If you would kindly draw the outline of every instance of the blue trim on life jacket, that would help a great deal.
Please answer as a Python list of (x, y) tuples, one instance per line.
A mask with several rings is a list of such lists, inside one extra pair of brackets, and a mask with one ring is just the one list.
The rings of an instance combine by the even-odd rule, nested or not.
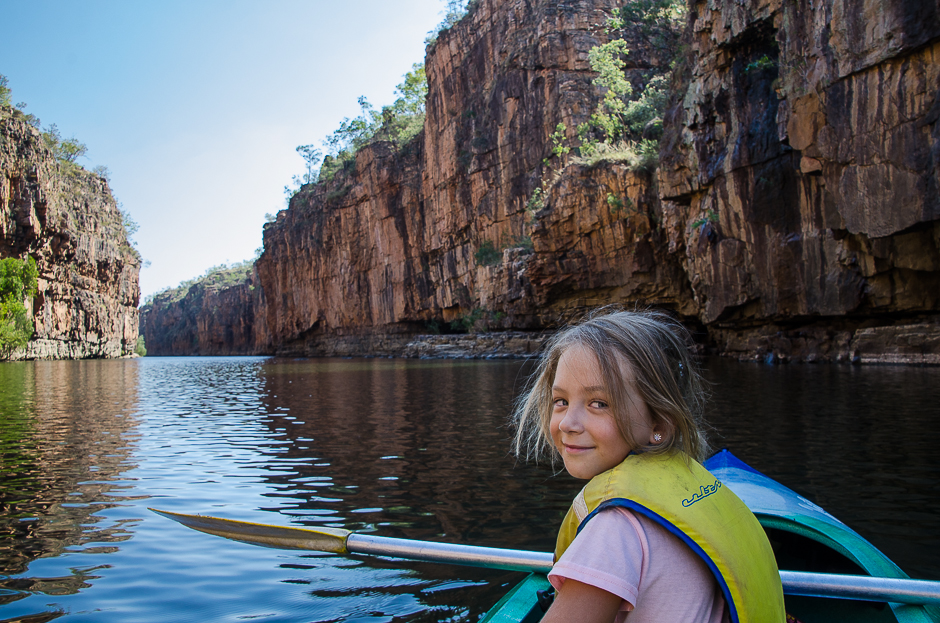
[(682, 540), (697, 555), (707, 564), (722, 591), (729, 609), (731, 623), (738, 623), (739, 619), (735, 603), (731, 597), (730, 590), (717, 566), (700, 546), (685, 533), (661, 515), (637, 502), (626, 498), (614, 498), (603, 502), (578, 525), (577, 534), (586, 525), (588, 521), (601, 511), (613, 507), (626, 508), (637, 512), (652, 520)]

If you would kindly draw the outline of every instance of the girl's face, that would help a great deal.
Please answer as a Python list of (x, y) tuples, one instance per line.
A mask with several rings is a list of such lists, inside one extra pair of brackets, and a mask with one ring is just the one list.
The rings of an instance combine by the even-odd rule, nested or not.
[[(590, 349), (576, 345), (568, 348), (559, 359), (552, 390), (554, 403), (550, 426), (553, 442), (563, 458), (566, 469), (572, 476), (581, 479), (589, 479), (620, 464), (633, 448), (619, 431), (610, 402), (611, 395), (606, 387), (596, 355)], [(655, 430), (645, 403), (636, 392), (633, 370), (624, 359), (619, 363), (630, 400), (625, 406), (630, 418), (631, 431), (637, 440), (652, 439)]]

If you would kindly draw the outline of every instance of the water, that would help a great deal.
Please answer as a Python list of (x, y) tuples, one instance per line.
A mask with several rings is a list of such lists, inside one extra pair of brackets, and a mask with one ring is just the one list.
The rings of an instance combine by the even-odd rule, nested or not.
[[(252, 547), (191, 531), (146, 510), (150, 507), (284, 525), (341, 527), (389, 536), (548, 551), (578, 483), (546, 466), (519, 465), (510, 456), (505, 417), (531, 363), (516, 362), (383, 360), (278, 360), (259, 358), (147, 358), (139, 360), (5, 363), (0, 372), (0, 621), (293, 621), (476, 621), (521, 574), (372, 557), (344, 557)], [(731, 448), (743, 460), (818, 502), (859, 531), (914, 576), (940, 580), (940, 508), (936, 448), (940, 442), (940, 368), (768, 366), (709, 360), (715, 446)]]

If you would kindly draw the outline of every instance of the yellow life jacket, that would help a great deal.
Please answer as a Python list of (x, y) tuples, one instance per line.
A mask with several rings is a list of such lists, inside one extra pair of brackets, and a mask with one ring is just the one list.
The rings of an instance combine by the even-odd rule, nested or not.
[(704, 560), (715, 576), (727, 602), (732, 622), (750, 623), (765, 622), (784, 623), (786, 616), (781, 582), (774, 555), (764, 530), (744, 503), (701, 465), (682, 452), (668, 455), (631, 454), (619, 465), (594, 477), (578, 495), (563, 522), (556, 542), (555, 561), (559, 559), (583, 526), (602, 509), (618, 506), (629, 509), (658, 523), (677, 536)]

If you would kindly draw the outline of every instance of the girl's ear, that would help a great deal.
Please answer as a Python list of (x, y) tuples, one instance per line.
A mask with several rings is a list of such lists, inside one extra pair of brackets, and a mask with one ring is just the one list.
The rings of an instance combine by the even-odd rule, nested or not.
[(673, 427), (667, 422), (659, 421), (654, 424), (650, 434), (649, 444), (653, 446), (657, 446), (665, 443), (673, 435)]

